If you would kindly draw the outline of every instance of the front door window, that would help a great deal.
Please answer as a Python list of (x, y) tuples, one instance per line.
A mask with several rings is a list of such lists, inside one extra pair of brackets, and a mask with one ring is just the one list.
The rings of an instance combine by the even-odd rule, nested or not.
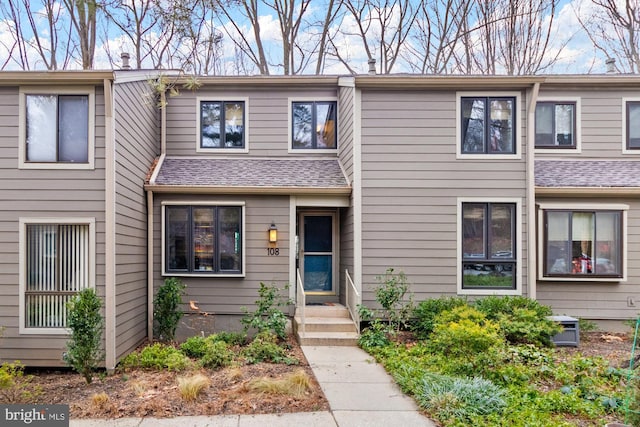
[(333, 229), (334, 217), (331, 215), (304, 215), (303, 246), (303, 252), (302, 256), (304, 277), (303, 278), (304, 288), (306, 292), (315, 293), (333, 293), (333, 267), (334, 263), (333, 248)]

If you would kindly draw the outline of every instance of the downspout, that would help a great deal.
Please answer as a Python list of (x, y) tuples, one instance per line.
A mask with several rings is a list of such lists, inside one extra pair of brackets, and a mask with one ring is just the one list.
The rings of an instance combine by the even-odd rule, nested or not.
[(148, 334), (147, 334), (149, 342), (153, 342), (153, 291), (154, 273), (153, 269), (154, 247), (154, 239), (153, 232), (154, 234), (153, 221), (154, 212), (153, 203), (153, 192), (149, 189), (147, 192), (147, 225), (148, 223), (147, 232), (147, 291), (148, 295), (147, 308), (147, 328)]
[(529, 92), (529, 101), (527, 107), (527, 116), (526, 161), (526, 181), (527, 225), (527, 267), (528, 297), (533, 300), (537, 299), (537, 250), (536, 243), (537, 239), (536, 226), (535, 173), (535, 109), (537, 101), (540, 84), (536, 82)]
[[(148, 297), (147, 306), (147, 334), (149, 342), (153, 340), (153, 310), (154, 288), (154, 207), (153, 191), (147, 189), (147, 293)], [(160, 156), (149, 182), (151, 185), (155, 184), (155, 180), (164, 160), (166, 151), (166, 93), (163, 91), (160, 95)]]
[(103, 79), (105, 111), (105, 367), (109, 372), (116, 368), (116, 294), (115, 283), (116, 269), (115, 265), (116, 259), (116, 247), (115, 202), (116, 196), (116, 156), (115, 151), (113, 105), (113, 86), (110, 79)]

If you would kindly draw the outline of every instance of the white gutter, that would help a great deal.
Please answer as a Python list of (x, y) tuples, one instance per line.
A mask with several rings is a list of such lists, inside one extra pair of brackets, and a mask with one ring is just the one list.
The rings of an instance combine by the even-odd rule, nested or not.
[(115, 132), (113, 96), (113, 86), (111, 80), (105, 78), (103, 82), (104, 90), (105, 114), (105, 368), (109, 371), (115, 370), (116, 360), (116, 277), (116, 254), (116, 228), (115, 221), (116, 177)]
[(528, 286), (527, 293), (528, 297), (534, 300), (537, 298), (537, 277), (536, 273), (537, 257), (536, 240), (537, 236), (536, 231), (535, 168), (535, 109), (537, 101), (540, 84), (539, 82), (535, 82), (529, 92), (529, 101), (527, 107), (527, 116), (526, 161), (526, 192), (527, 214), (527, 278)]

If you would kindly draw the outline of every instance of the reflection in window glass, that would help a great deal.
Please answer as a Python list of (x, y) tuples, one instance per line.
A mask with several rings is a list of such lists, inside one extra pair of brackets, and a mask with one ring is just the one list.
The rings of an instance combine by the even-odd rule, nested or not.
[(292, 149), (333, 149), (337, 148), (336, 137), (336, 102), (292, 102)]
[(200, 114), (201, 138), (200, 142), (201, 148), (244, 148), (244, 124), (245, 120), (244, 115), (244, 102), (240, 101), (204, 101), (200, 103)]
[(462, 153), (469, 154), (511, 154), (515, 153), (514, 121), (515, 117), (515, 98), (511, 97), (500, 98), (472, 97), (462, 97), (460, 102), (461, 108), (461, 115)]
[(167, 272), (204, 273), (208, 274), (221, 273), (241, 273), (242, 263), (242, 239), (241, 234), (242, 208), (238, 206), (166, 206), (166, 222), (165, 226), (166, 242), (165, 266)]
[(462, 203), (462, 250), (463, 254), (462, 265), (462, 285), (464, 289), (514, 289), (516, 268), (515, 255), (515, 204), (505, 203)]
[(227, 270), (238, 271), (241, 269), (240, 236), (241, 210), (237, 207), (221, 207), (218, 209), (219, 215), (219, 256), (220, 270)]
[(187, 207), (168, 207), (166, 211), (167, 213), (167, 266), (168, 270), (178, 271), (187, 269), (188, 251), (188, 244), (189, 238), (188, 234), (189, 226), (189, 211)]
[(215, 244), (214, 223), (214, 210), (210, 208), (193, 208), (193, 217), (194, 265), (194, 270), (205, 271), (212, 271), (214, 267), (214, 248)]

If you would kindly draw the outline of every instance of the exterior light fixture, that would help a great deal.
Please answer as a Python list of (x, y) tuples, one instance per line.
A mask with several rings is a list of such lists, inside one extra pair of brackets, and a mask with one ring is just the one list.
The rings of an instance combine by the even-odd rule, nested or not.
[(274, 225), (273, 221), (268, 230), (269, 242), (270, 243), (276, 243), (277, 241), (277, 234), (278, 230), (275, 224)]

